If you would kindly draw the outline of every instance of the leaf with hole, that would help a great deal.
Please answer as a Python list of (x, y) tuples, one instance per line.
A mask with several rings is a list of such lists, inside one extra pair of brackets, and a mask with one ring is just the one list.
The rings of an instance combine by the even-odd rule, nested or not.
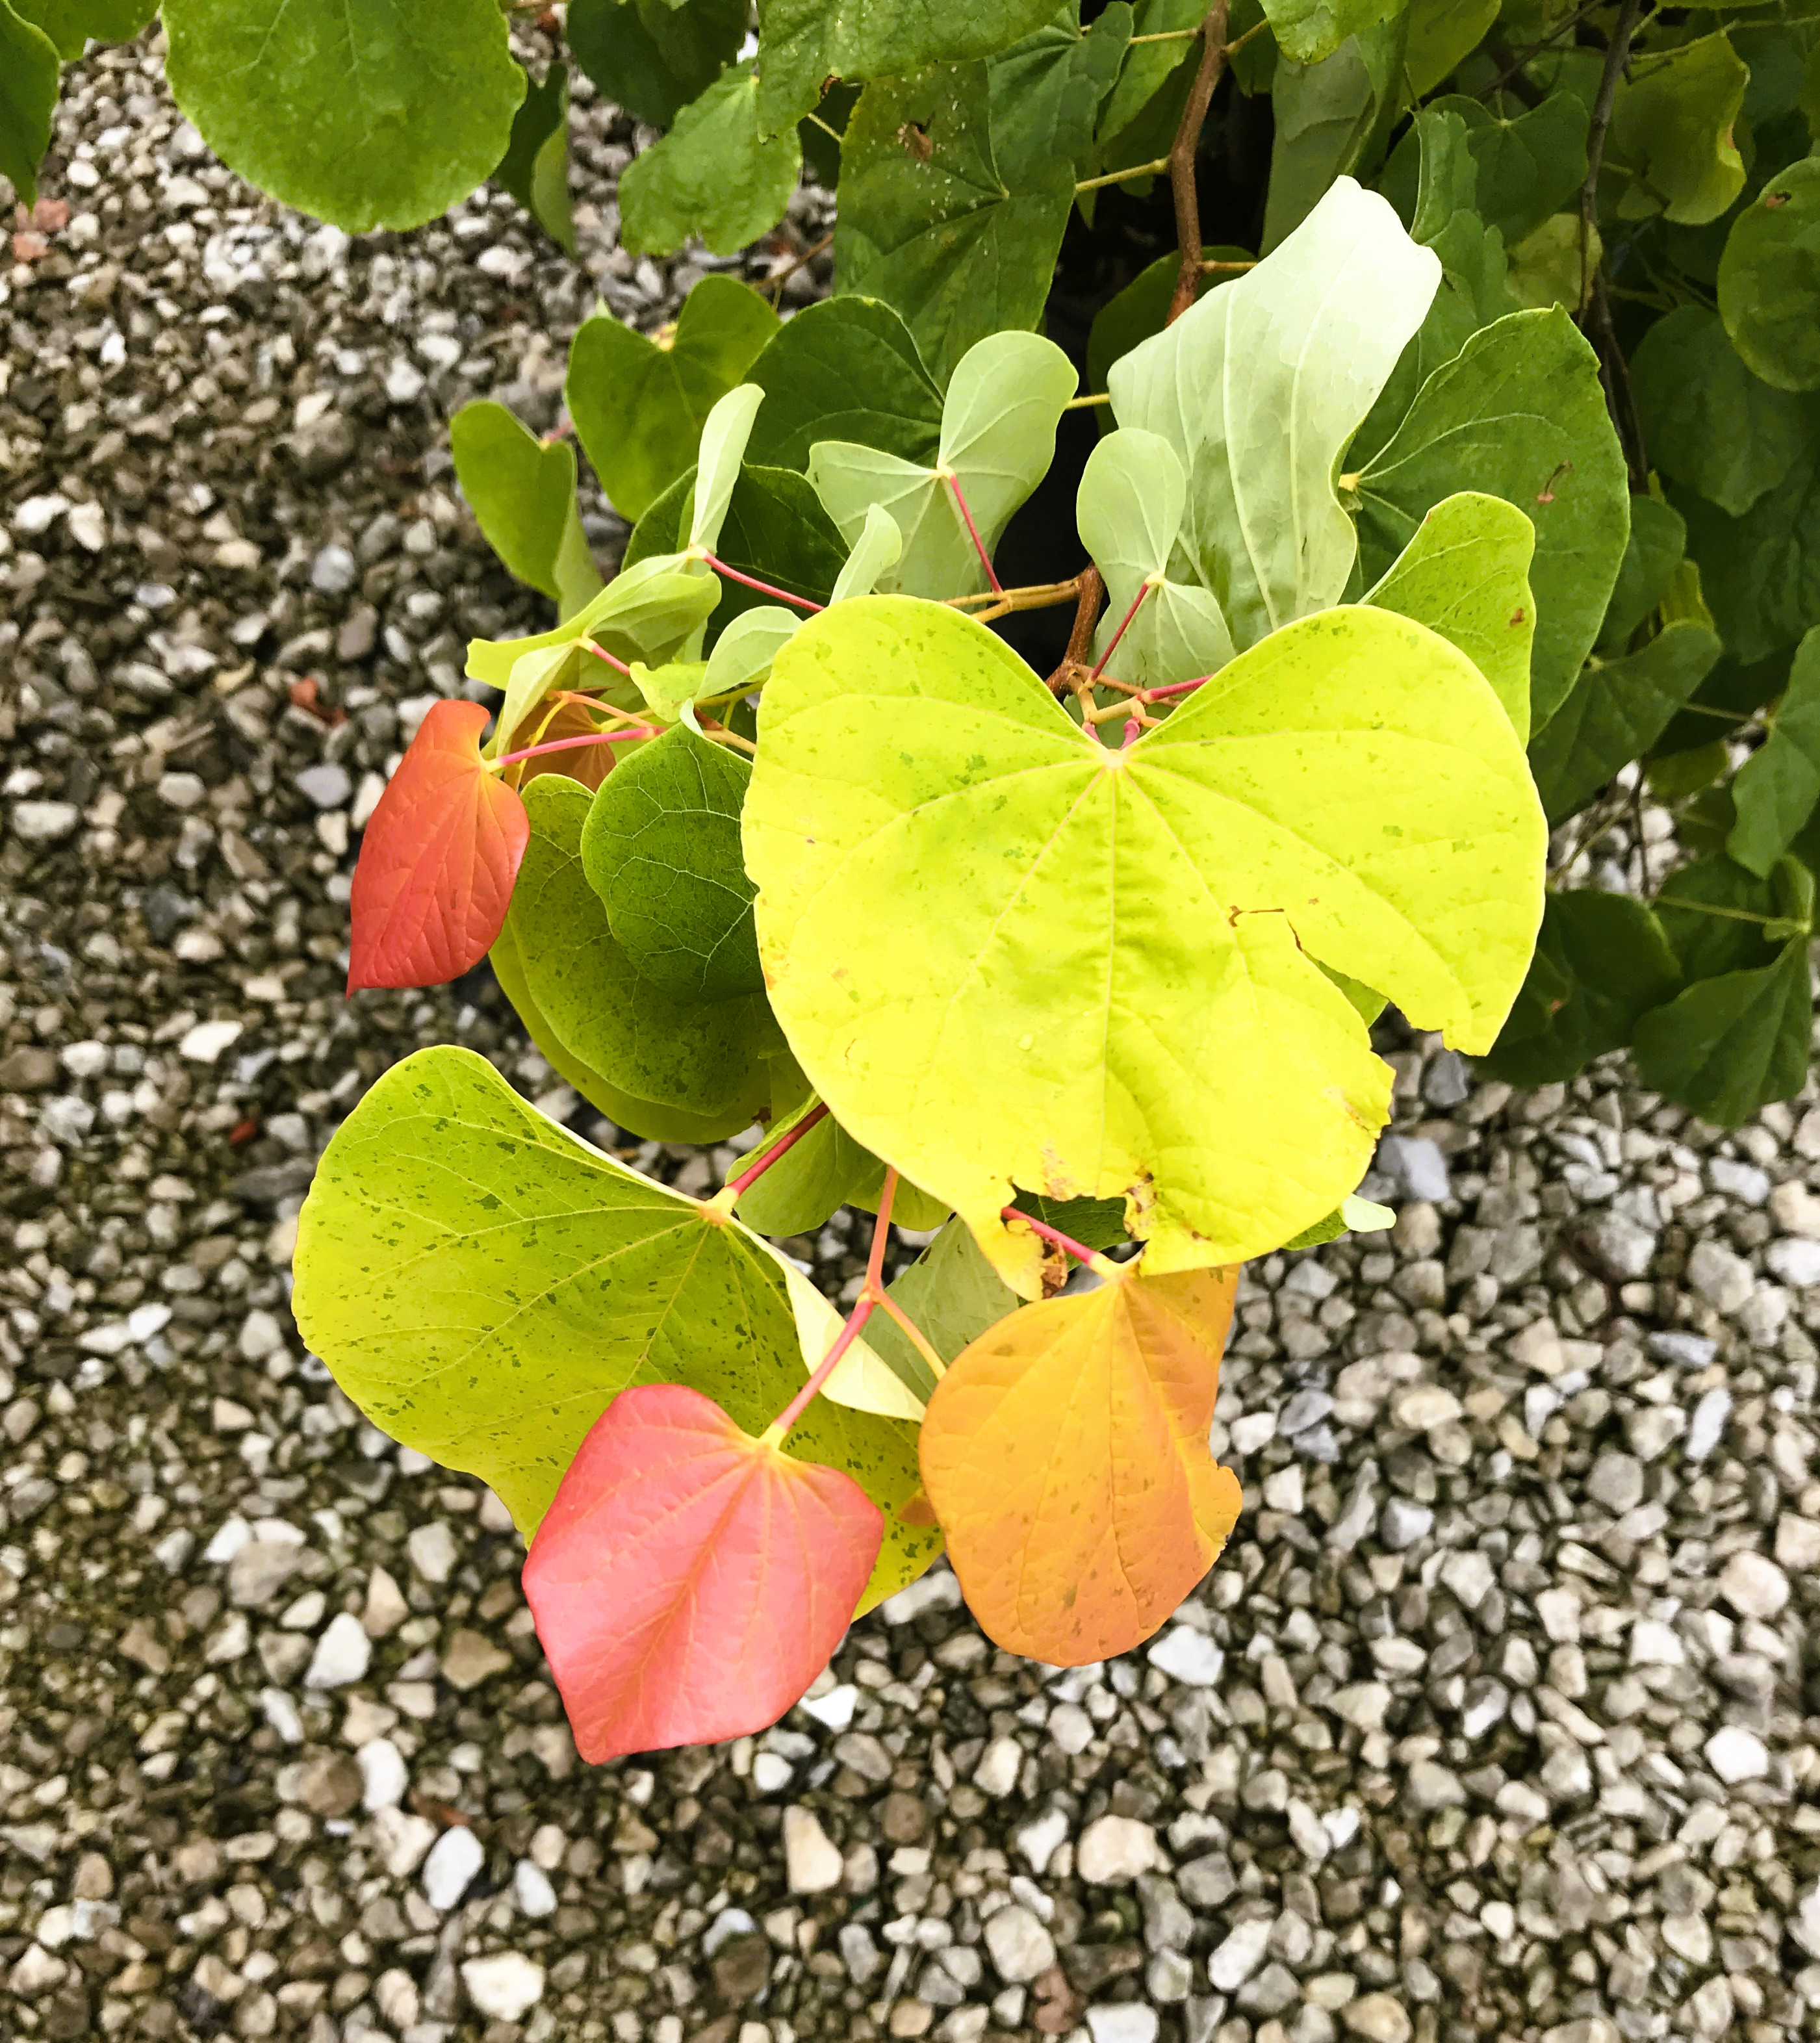
[(1034, 1296), (1040, 1262), (1034, 1236), (998, 1219), (1015, 1185), (1057, 1198), (1121, 1196), (1153, 1271), (1237, 1259), (1280, 1243), (1331, 1210), (1360, 1180), (1386, 1108), (1387, 1079), (1351, 1005), (1319, 968), (1326, 962), (1382, 988), (1412, 1019), (1469, 1049), (1489, 1045), (1520, 983), (1540, 914), (1543, 824), (1515, 734), (1489, 684), (1461, 654), (1420, 626), (1374, 608), (1335, 609), (1271, 635), (1122, 754), (1082, 732), (1029, 668), (989, 631), (940, 605), (874, 596), (812, 619), (780, 654), (767, 688), (764, 738), (744, 811), (745, 855), (772, 1005), (810, 1080), (853, 1135), (966, 1218), (1008, 1282)]
[(481, 703), (444, 700), (432, 705), (366, 825), (349, 901), (352, 930), (347, 988), (422, 987), (456, 979), (481, 960), (504, 922), (530, 832), (524, 804), (482, 761), (478, 742), (489, 716)]
[(573, 446), (561, 439), (540, 443), (506, 408), (489, 400), (465, 404), (450, 423), (450, 442), (458, 482), (484, 533), (510, 573), (557, 600), (565, 614), (572, 615), (589, 602), (603, 587), (580, 522), (576, 491), (576, 459)]
[(1237, 1272), (1223, 1269), (1151, 1278), (1126, 1273), (1084, 1294), (1058, 1297), (1021, 1310), (979, 1337), (951, 1366), (930, 1401), (919, 1444), (925, 1486), (948, 1539), (949, 1554), (974, 1616), (999, 1646), (1055, 1665), (1078, 1665), (1130, 1651), (1162, 1625), (1217, 1558), (1240, 1515), (1239, 1481), (1213, 1462), (1207, 1445)]
[(670, 255), (695, 236), (715, 254), (734, 255), (775, 226), (784, 215), (801, 173), (801, 148), (793, 126), (769, 140), (761, 131), (757, 114), (758, 82), (750, 63), (729, 68), (678, 114), (667, 134), (639, 155), (621, 174), (619, 189), (622, 246), (633, 255)]

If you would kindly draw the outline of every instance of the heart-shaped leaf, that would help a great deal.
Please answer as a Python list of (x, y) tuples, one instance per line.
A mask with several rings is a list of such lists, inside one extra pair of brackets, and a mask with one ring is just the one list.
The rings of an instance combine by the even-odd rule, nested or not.
[(764, 736), (744, 811), (745, 853), (772, 1006), (811, 1082), (853, 1136), (966, 1218), (1013, 1286), (1034, 1297), (1040, 1271), (1032, 1236), (1008, 1237), (998, 1217), (1017, 1185), (1056, 1198), (1122, 1196), (1152, 1272), (1236, 1260), (1277, 1245), (1332, 1211), (1361, 1179), (1387, 1106), (1388, 1075), (1325, 964), (1394, 998), (1412, 1021), (1469, 1050), (1489, 1048), (1521, 983), (1541, 913), (1545, 828), (1519, 744), (1490, 685), (1462, 654), (1419, 624), (1371, 608), (1341, 608), (1301, 620), (1238, 657), (1159, 727), (1121, 753), (1086, 735), (1003, 642), (944, 606), (873, 596), (810, 619), (780, 655), (765, 694)]
[(530, 1547), (523, 1584), (582, 1757), (593, 1764), (634, 1752), (723, 1740), (766, 1728), (799, 1700), (837, 1647), (872, 1573), (883, 1534), (883, 1514), (848, 1474), (793, 1458), (766, 1439), (753, 1439), (708, 1397), (680, 1385), (642, 1385), (620, 1393), (588, 1432)]
[(454, 980), (481, 961), (504, 925), (531, 830), (522, 799), (483, 764), (478, 745), (489, 715), (481, 704), (446, 700), (433, 704), (367, 824), (350, 896), (352, 934), (347, 989), (426, 986)]
[(489, 400), (464, 405), (450, 422), (450, 444), (460, 486), (491, 546), (515, 577), (557, 600), (565, 614), (578, 611), (601, 590), (601, 582), (580, 526), (577, 504), (575, 450), (567, 441), (540, 442), (504, 407)]
[(1062, 1296), (1015, 1313), (976, 1340), (950, 1367), (931, 1399), (920, 1439), (924, 1486), (948, 1536), (950, 1556), (975, 1618), (1000, 1646), (1055, 1665), (1078, 1665), (1129, 1651), (1163, 1623), (1217, 1558), (1238, 1517), (1242, 1498), (1236, 1476), (1213, 1462), (1207, 1443), (1238, 1273), (1228, 1268), (1147, 1278), (1125, 1271), (1087, 1294)]
[(698, 236), (715, 254), (733, 255), (775, 226), (784, 214), (801, 171), (801, 148), (794, 127), (768, 140), (761, 130), (757, 113), (758, 83), (750, 63), (730, 67), (678, 113), (668, 133), (640, 155), (621, 174), (622, 244), (633, 254), (665, 255), (675, 252), (692, 236)]
[(814, 443), (826, 440), (850, 441), (887, 451), (915, 462), (933, 457), (940, 434), (942, 399), (902, 317), (885, 302), (844, 292), (802, 310), (784, 324), (750, 367), (750, 378), (768, 393), (748, 450), (753, 463), (803, 470)]

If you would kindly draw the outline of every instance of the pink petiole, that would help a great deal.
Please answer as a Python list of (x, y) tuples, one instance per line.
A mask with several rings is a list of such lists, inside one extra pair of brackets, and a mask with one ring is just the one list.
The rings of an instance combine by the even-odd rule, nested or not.
[(737, 1197), (742, 1194), (810, 1131), (830, 1111), (825, 1103), (819, 1103), (795, 1125), (767, 1149), (741, 1174), (730, 1181), (728, 1189)]
[(868, 1320), (883, 1290), (883, 1268), (898, 1177), (895, 1168), (886, 1169), (875, 1223), (865, 1285), (858, 1300), (825, 1358), (768, 1430), (766, 1437), (780, 1441), (829, 1378)]
[(1040, 1238), (1059, 1248), (1082, 1263), (1091, 1264), (1102, 1260), (1097, 1253), (1063, 1232), (1017, 1208), (1009, 1205), (1002, 1209), (1000, 1218), (1008, 1224), (1021, 1222), (1030, 1228)]
[(819, 612), (826, 606), (734, 569), (715, 554), (703, 550), (699, 556), (717, 573), (736, 582), (809, 612)]
[(631, 668), (609, 654), (592, 640), (583, 638), (579, 642), (587, 651), (610, 665), (623, 676), (630, 677)]
[(497, 771), (522, 761), (542, 755), (599, 745), (657, 737), (661, 734), (655, 727), (640, 726), (626, 729), (544, 742), (487, 762), (489, 770)]
[(1089, 681), (1097, 681), (1151, 590), (1152, 585), (1147, 580), (1140, 588), (1103, 653), (1091, 671)]
[(956, 506), (965, 524), (988, 579), (992, 591), (996, 594), (1003, 594), (1003, 588), (976, 527), (957, 477), (950, 471), (946, 473), (946, 479), (953, 494)]

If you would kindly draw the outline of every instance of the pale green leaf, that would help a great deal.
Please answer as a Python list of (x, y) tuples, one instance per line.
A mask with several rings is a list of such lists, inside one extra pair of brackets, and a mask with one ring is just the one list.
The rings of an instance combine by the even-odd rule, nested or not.
[(899, 564), (903, 552), (902, 536), (894, 519), (879, 505), (868, 505), (864, 522), (830, 595), (830, 604), (874, 592), (880, 577)]
[(1535, 611), (1527, 574), (1535, 545), (1534, 529), (1522, 512), (1497, 498), (1462, 492), (1431, 509), (1400, 556), (1363, 600), (1412, 618), (1458, 647), (1490, 682), (1522, 742), (1527, 742), (1530, 723), (1530, 673)]
[(717, 255), (735, 254), (775, 226), (785, 212), (801, 172), (801, 147), (793, 127), (768, 140), (761, 135), (757, 115), (758, 83), (748, 63), (726, 71), (678, 114), (669, 132), (626, 167), (619, 182), (622, 243), (629, 253), (665, 255), (675, 252), (693, 235)]
[[(802, 615), (776, 605), (763, 605), (740, 613), (722, 633), (707, 662), (701, 687), (687, 700), (719, 698), (759, 685), (768, 675), (776, 654), (802, 623)], [(653, 699), (652, 707), (664, 710), (665, 703)], [(679, 702), (668, 712), (674, 715)]]
[(36, 201), (37, 165), (49, 144), (58, 96), (60, 71), (57, 48), (38, 25), (16, 13), (8, 0), (0, 0), (0, 174), (13, 183), (21, 201), (28, 205)]
[(1571, 312), (1577, 308), (1581, 292), (1583, 265), (1596, 265), (1603, 255), (1603, 243), (1595, 228), (1582, 249), (1581, 223), (1577, 213), (1562, 212), (1550, 217), (1509, 251), (1506, 285), (1512, 298), (1519, 309), (1546, 310), (1558, 305)]
[(450, 424), (450, 447), (459, 485), (489, 543), (512, 574), (557, 600), (564, 614), (578, 612), (603, 587), (580, 525), (577, 501), (575, 450), (564, 439), (540, 442), (503, 404), (479, 400), (463, 406)]
[[(1077, 523), (1082, 539), (1105, 579), (1109, 604), (1098, 624), (1093, 652), (1121, 679), (1147, 687), (1167, 685), (1216, 672), (1233, 657), (1232, 640), (1217, 600), (1205, 588), (1168, 579), (1167, 571), (1186, 504), (1188, 484), (1181, 462), (1167, 441), (1140, 427), (1121, 427), (1099, 440), (1086, 463), (1077, 497)], [(1128, 624), (1124, 623), (1142, 591), (1143, 600)]]
[[(804, 1366), (799, 1310), (786, 1264), (748, 1232), (595, 1150), (527, 1107), (485, 1060), (469, 1051), (443, 1047), (418, 1052), (382, 1076), (332, 1138), (299, 1221), (296, 1303), (305, 1337), (357, 1405), (400, 1441), (489, 1483), (530, 1537), (582, 1439), (614, 1396), (634, 1383), (681, 1382), (712, 1397), (748, 1432), (761, 1433), (800, 1386)], [(853, 1411), (821, 1399), (788, 1435), (786, 1452), (846, 1470), (887, 1514), (884, 1543), (866, 1604), (912, 1580), (940, 1548), (938, 1532), (903, 1525), (897, 1512), (919, 1489), (914, 1428)]]
[(568, 0), (565, 36), (575, 60), (608, 100), (642, 121), (659, 128), (669, 128), (682, 109), (705, 90), (738, 56), (748, 30), (749, 0), (686, 0), (672, 6), (666, 0)]
[(1718, 307), (1727, 332), (1745, 364), (1763, 381), (1782, 390), (1802, 391), (1820, 388), (1820, 155), (1809, 155), (1774, 175), (1731, 226), (1718, 274)]
[(688, 547), (713, 551), (717, 546), (736, 482), (738, 479), (754, 417), (764, 399), (761, 387), (749, 382), (730, 391), (712, 407), (702, 429), (695, 481), (694, 506), (690, 526)]
[(1719, 316), (1701, 305), (1676, 306), (1649, 327), (1630, 360), (1632, 386), (1651, 456), (1664, 474), (1685, 485), (1735, 518), (1786, 477), (1804, 438), (1801, 401), (1761, 381), (1745, 363), (1729, 340)]
[(1660, 213), (1676, 224), (1699, 224), (1716, 220), (1727, 210), (1744, 186), (1745, 165), (1732, 137), (1751, 75), (1722, 30), (1659, 52), (1632, 55), (1615, 102), (1605, 162), (1626, 181), (1616, 209), (1621, 220), (1641, 220)]
[(506, 152), (527, 77), (511, 54), (506, 19), (494, 0), (367, 0), (356, 10), (341, 0), (163, 0), (167, 81), (175, 99), (217, 156), (242, 178), (285, 204), (354, 232), (417, 227), (464, 198), (489, 177)]
[(1423, 317), (1440, 278), (1438, 258), (1412, 242), (1385, 200), (1343, 178), (1291, 238), (1255, 269), (1205, 299), (1113, 365), (1108, 383), (1118, 423), (1157, 433), (1173, 447), (1190, 477), (1177, 573), (1209, 586), (1220, 603), (1236, 645), (1244, 648), (1282, 624), (1339, 601), (1353, 568), (1358, 542), (1332, 487), (1337, 461)]
[(1273, 633), (1122, 753), (1081, 731), (1036, 676), (992, 633), (939, 604), (871, 597), (810, 620), (779, 657), (767, 691), (764, 741), (744, 811), (745, 854), (771, 998), (799, 1062), (850, 1133), (964, 1216), (1008, 1282), (1034, 1296), (1039, 1262), (1033, 1236), (1003, 1228), (998, 1213), (1020, 1184), (1055, 1198), (1122, 1197), (1155, 1271), (1238, 1260), (1280, 1243), (1331, 1210), (1361, 1178), (1389, 1104), (1388, 1075), (1324, 963), (1385, 988), (1412, 1021), (1470, 1050), (1489, 1045), (1522, 979), (1540, 914), (1545, 829), (1519, 746), (1491, 687), (1462, 654), (1418, 624), (1371, 608), (1339, 608)]
[(1820, 799), (1820, 630), (1806, 634), (1794, 660), (1786, 690), (1771, 718), (1768, 738), (1740, 770), (1732, 786), (1738, 819), (1727, 839), (1727, 850), (1738, 863), (1761, 875), (1766, 874), (1790, 849)]

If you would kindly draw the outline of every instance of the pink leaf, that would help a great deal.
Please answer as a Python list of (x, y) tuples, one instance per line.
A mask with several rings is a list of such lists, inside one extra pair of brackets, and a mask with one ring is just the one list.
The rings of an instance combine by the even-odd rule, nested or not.
[(711, 1399), (680, 1385), (636, 1386), (619, 1395), (588, 1434), (535, 1538), (523, 1570), (523, 1585), (582, 1756), (592, 1763), (633, 1752), (726, 1739), (769, 1727), (799, 1699), (833, 1654), (867, 1585), (882, 1540), (883, 1516), (853, 1480), (832, 1467), (798, 1460), (743, 1432)]
[(352, 941), (347, 991), (370, 987), (400, 987), (431, 985), (458, 979), (484, 958), (500, 931), (529, 836), (529, 822), (520, 798), (484, 766), (478, 745), (489, 714), (480, 703), (446, 700), (432, 706), (367, 825), (351, 891)]

